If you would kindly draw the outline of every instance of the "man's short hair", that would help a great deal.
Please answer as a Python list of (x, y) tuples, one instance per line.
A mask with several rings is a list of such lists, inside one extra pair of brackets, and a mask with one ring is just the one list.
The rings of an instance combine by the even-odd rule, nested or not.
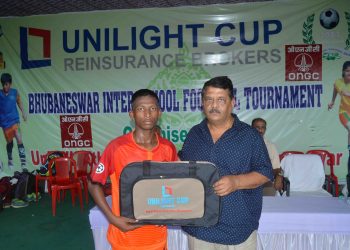
[(141, 90), (137, 90), (132, 96), (131, 103), (132, 109), (137, 98), (145, 96), (150, 96), (156, 99), (158, 107), (159, 105), (159, 99), (157, 95), (154, 91), (147, 89), (139, 89)]
[(12, 83), (12, 78), (10, 74), (8, 73), (3, 73), (1, 76), (1, 82), (3, 87), (5, 84), (6, 83)]
[(202, 97), (203, 99), (206, 88), (211, 87), (224, 89), (229, 91), (229, 95), (232, 100), (234, 96), (233, 91), (233, 85), (231, 80), (226, 76), (219, 76), (211, 79), (204, 83), (204, 85), (202, 89)]
[(255, 126), (253, 125), (257, 122), (264, 122), (265, 126), (267, 126), (267, 124), (266, 120), (265, 120), (262, 118), (256, 118), (252, 120), (251, 126)]

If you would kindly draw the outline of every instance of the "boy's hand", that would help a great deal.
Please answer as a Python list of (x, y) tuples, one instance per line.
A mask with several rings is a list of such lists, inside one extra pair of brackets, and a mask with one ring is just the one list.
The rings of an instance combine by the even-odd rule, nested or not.
[(126, 232), (134, 230), (142, 226), (143, 225), (134, 224), (138, 222), (137, 220), (124, 217), (120, 216), (118, 217), (114, 217), (113, 221), (111, 221), (112, 224), (118, 228), (123, 232)]

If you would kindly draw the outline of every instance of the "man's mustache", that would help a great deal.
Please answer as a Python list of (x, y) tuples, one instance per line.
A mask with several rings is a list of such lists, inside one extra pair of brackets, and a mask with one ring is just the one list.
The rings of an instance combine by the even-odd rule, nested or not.
[(209, 113), (216, 113), (220, 114), (221, 113), (218, 109), (212, 108), (214, 109), (209, 110)]

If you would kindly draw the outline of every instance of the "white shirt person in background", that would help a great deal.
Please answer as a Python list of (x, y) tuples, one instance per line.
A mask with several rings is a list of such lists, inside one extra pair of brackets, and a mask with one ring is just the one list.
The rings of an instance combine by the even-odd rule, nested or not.
[(252, 122), (252, 127), (258, 130), (258, 131), (263, 137), (266, 146), (268, 151), (269, 157), (271, 161), (274, 173), (274, 181), (273, 185), (276, 190), (279, 191), (283, 188), (283, 177), (281, 168), (280, 163), (279, 154), (277, 150), (276, 145), (268, 140), (265, 135), (267, 122), (264, 119), (260, 118), (254, 118)]

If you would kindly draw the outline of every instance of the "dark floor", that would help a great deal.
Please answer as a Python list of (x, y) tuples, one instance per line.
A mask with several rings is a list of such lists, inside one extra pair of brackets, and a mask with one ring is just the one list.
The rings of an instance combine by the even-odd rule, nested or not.
[(94, 250), (94, 243), (88, 217), (89, 211), (94, 205), (90, 198), (88, 206), (85, 202), (83, 212), (81, 212), (78, 201), (76, 201), (76, 206), (72, 207), (71, 197), (68, 194), (64, 201), (57, 204), (56, 216), (52, 217), (51, 202), (51, 198), (46, 194), (39, 200), (38, 204), (31, 202), (28, 207), (22, 208), (7, 208), (0, 212), (0, 249), (5, 250), (39, 250), (43, 249), (58, 250), (68, 249), (71, 250)]

